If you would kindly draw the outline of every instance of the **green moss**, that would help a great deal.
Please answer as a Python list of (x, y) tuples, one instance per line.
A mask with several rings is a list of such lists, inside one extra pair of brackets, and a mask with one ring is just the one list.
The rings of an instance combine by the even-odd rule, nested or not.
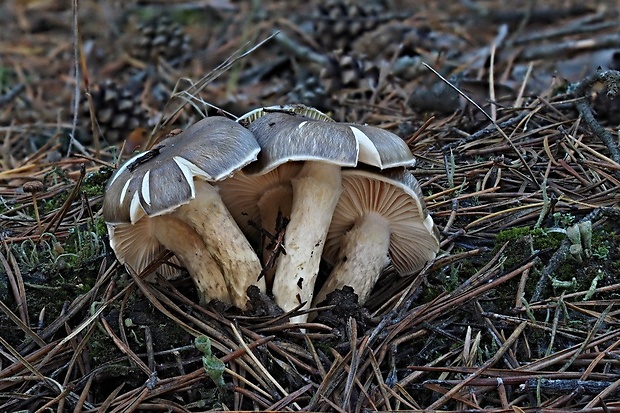
[(501, 231), (496, 235), (496, 240), (498, 244), (502, 244), (508, 241), (512, 241), (521, 239), (531, 234), (531, 230), (529, 226), (524, 227), (516, 227)]
[(100, 196), (104, 194), (106, 185), (111, 176), (113, 172), (110, 168), (102, 168), (97, 171), (88, 173), (85, 178), (82, 185), (81, 190), (86, 196), (91, 197), (96, 196)]
[(532, 229), (528, 226), (523, 227), (517, 227), (501, 231), (496, 236), (497, 246), (503, 245), (506, 242), (511, 241), (524, 240), (527, 236), (531, 238), (533, 249), (538, 250), (553, 248), (558, 248), (565, 236), (562, 232), (548, 232), (541, 228), (536, 228)]
[(70, 191), (62, 191), (54, 197), (42, 200), (38, 203), (39, 205), (41, 215), (45, 215), (57, 210), (64, 204), (66, 200), (69, 195)]
[(99, 217), (95, 221), (77, 226), (71, 229), (69, 237), (64, 240), (57, 239), (55, 235), (50, 233), (43, 234), (41, 241), (35, 242), (29, 239), (19, 243), (10, 244), (11, 251), (16, 260), (22, 273), (27, 274), (41, 273), (52, 278), (59, 277), (63, 278), (65, 274), (69, 274), (72, 279), (71, 284), (87, 291), (91, 284), (74, 278), (79, 274), (85, 276), (91, 272), (96, 272), (99, 266), (99, 260), (106, 252), (106, 243), (107, 231), (103, 218)]
[(565, 237), (565, 233), (546, 231), (541, 228), (536, 228), (532, 229), (528, 226), (516, 227), (501, 231), (496, 236), (496, 242), (494, 252), (497, 252), (506, 242), (510, 242), (510, 246), (504, 252), (506, 259), (504, 264), (507, 269), (517, 265), (537, 251), (543, 251), (548, 250), (553, 251), (557, 249)]

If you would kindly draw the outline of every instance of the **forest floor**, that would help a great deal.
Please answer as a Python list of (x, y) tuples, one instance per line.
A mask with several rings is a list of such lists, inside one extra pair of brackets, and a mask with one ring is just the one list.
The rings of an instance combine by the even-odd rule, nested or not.
[[(620, 152), (618, 144), (620, 117), (620, 13), (617, 2), (534, 2), (466, 1), (238, 1), (80, 0), (77, 13), (62, 0), (13, 0), (0, 3), (0, 366), (0, 411), (113, 412), (149, 411), (266, 410), (357, 411), (620, 412)], [(235, 118), (257, 107), (301, 102), (327, 113), (337, 121), (365, 123), (390, 130), (405, 140), (418, 160), (412, 172), (420, 182), (428, 208), (441, 234), (441, 249), (436, 260), (412, 276), (400, 277), (388, 266), (364, 307), (345, 289), (334, 295), (315, 320), (301, 330), (284, 316), (271, 316), (269, 298), (255, 297), (248, 313), (216, 303), (201, 306), (189, 276), (152, 282), (126, 272), (112, 253), (101, 208), (105, 185), (114, 170), (135, 151), (147, 148), (175, 129), (183, 129), (207, 115), (222, 114)]]

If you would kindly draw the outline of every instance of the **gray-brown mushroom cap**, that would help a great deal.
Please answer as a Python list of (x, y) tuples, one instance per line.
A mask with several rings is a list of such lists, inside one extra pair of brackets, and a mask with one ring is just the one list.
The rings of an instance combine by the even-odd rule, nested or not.
[(360, 162), (383, 169), (401, 166), (411, 166), (415, 164), (415, 159), (405, 142), (399, 137), (390, 132), (372, 126), (333, 122), (330, 118), (318, 111), (301, 105), (296, 105), (289, 107), (264, 108), (259, 111), (254, 111), (237, 121), (248, 124), (248, 129), (253, 133), (262, 149), (257, 161), (245, 169), (247, 173), (264, 174), (289, 161), (326, 161), (344, 167), (354, 167)]
[(193, 178), (214, 182), (222, 180), (256, 159), (260, 147), (250, 132), (234, 121), (221, 117), (210, 117), (197, 122), (178, 135), (165, 139), (162, 143), (150, 150), (135, 156), (125, 163), (113, 176), (108, 184), (103, 206), (103, 211), (106, 222), (120, 223), (125, 222), (136, 223), (143, 215), (154, 216), (162, 215), (190, 202), (195, 197), (196, 191)]

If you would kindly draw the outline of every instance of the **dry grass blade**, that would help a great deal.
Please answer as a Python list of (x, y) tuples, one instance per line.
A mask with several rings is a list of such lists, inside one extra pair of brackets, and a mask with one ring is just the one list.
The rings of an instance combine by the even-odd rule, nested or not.
[(205, 87), (231, 68), (235, 63), (249, 55), (273, 38), (278, 33), (274, 33), (250, 48), (250, 49), (244, 52), (240, 49), (214, 69), (194, 84), (187, 90), (172, 94), (181, 99), (181, 102), (174, 106), (175, 99), (170, 99), (162, 111), (169, 114), (167, 119), (162, 118), (160, 122), (154, 129), (149, 139), (146, 143), (145, 148), (151, 148), (160, 134), (162, 129), (164, 130), (172, 120), (174, 120), (181, 110), (187, 105), (190, 100), (195, 98)]
[(438, 400), (430, 405), (428, 409), (436, 409), (443, 404), (450, 398), (455, 395), (472, 380), (483, 374), (485, 369), (492, 366), (500, 360), (504, 353), (508, 351), (509, 349), (520, 336), (523, 332), (527, 324), (524, 322), (517, 327), (506, 341), (493, 357), (483, 364), (479, 369), (457, 385), (453, 387)]
[(4, 239), (3, 240), (3, 246), (6, 252), (7, 251), (12, 265), (11, 266), (4, 255), (0, 250), (0, 260), (3, 265), (13, 292), (13, 294), (17, 303), (17, 307), (20, 314), (20, 318), (23, 325), (28, 326), (29, 324), (28, 308), (23, 280), (21, 273), (18, 266)]

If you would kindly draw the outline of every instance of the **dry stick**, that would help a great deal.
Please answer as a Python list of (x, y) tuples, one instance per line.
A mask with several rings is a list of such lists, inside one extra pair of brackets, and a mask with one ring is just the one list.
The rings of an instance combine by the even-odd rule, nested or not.
[[(206, 375), (204, 368), (199, 368), (199, 369), (184, 375), (159, 380), (158, 385), (155, 389), (151, 390), (149, 397), (152, 398), (160, 396), (164, 394), (180, 390), (189, 386), (203, 379)], [(136, 396), (140, 389), (131, 390), (115, 398), (112, 402), (117, 403), (123, 400)], [(224, 356), (220, 359), (224, 364), (239, 356), (239, 351), (235, 351)], [(248, 348), (253, 349), (265, 343), (262, 342), (254, 342), (246, 344)], [(245, 354), (245, 349), (240, 350)], [(231, 374), (231, 371), (227, 370), (227, 373)], [(269, 405), (266, 401), (265, 407)]]
[[(212, 340), (213, 345), (221, 351), (225, 353), (229, 352), (229, 348), (236, 348), (236, 343), (222, 334), (215, 328), (200, 320), (192, 316), (188, 315), (183, 311), (167, 297), (156, 290), (153, 292), (149, 291), (144, 281), (138, 279), (141, 277), (136, 277), (135, 280), (142, 284), (141, 289), (143, 293), (147, 296), (153, 305), (183, 328), (196, 336), (202, 334), (198, 331), (190, 327), (174, 315), (167, 309), (163, 306), (159, 299), (177, 313), (185, 315), (193, 324), (200, 327), (212, 336), (217, 338), (217, 340)], [(248, 367), (244, 362), (238, 361), (245, 370), (250, 372), (258, 381), (260, 378), (256, 372), (250, 371)], [(257, 338), (253, 344), (262, 343), (264, 338), (256, 336)], [(223, 363), (232, 360), (226, 356), (221, 359)], [(273, 344), (269, 340), (264, 341), (269, 345)], [(220, 343), (227, 343), (225, 347)], [(214, 313), (213, 318), (218, 318)], [(250, 343), (245, 345), (250, 348)], [(294, 358), (290, 357), (288, 358), (294, 360)], [(219, 320), (223, 323), (227, 320), (223, 321)]]
[(101, 322), (105, 329), (108, 335), (113, 341), (117, 348), (128, 357), (128, 359), (132, 361), (149, 377), (154, 373), (148, 367), (127, 345), (116, 336), (109, 325), (105, 318), (101, 318), (100, 322)]
[(288, 406), (292, 402), (310, 390), (313, 386), (313, 384), (308, 384), (291, 393), (287, 396), (274, 404), (270, 406), (265, 410), (269, 411), (281, 411), (283, 408)]
[[(90, 393), (90, 389), (95, 376), (91, 375), (88, 379), (82, 390), (82, 391), (73, 411), (73, 413), (78, 413), (84, 411), (84, 404), (86, 403), (86, 399)], [(92, 408), (89, 405), (88, 409)]]
[[(66, 371), (65, 378), (62, 384), (63, 388), (71, 388), (70, 384), (69, 384), (73, 375), (73, 368), (75, 364), (82, 355), (82, 352), (88, 343), (94, 331), (98, 324), (93, 322), (87, 332), (83, 335), (82, 339), (78, 345), (73, 349), (73, 353), (71, 359), (66, 367)], [(61, 407), (64, 403), (64, 398), (59, 404), (59, 411), (63, 411)], [(84, 375), (84, 371), (81, 371), (83, 377)]]
[[(503, 323), (512, 324), (518, 324), (523, 321), (528, 322), (528, 327), (539, 330), (545, 333), (552, 333), (554, 328), (553, 323), (550, 327), (547, 322), (525, 320), (522, 318), (502, 314), (498, 314), (484, 311), (479, 314), (483, 317), (499, 321)], [(568, 328), (565, 327), (554, 334), (575, 341), (582, 340), (584, 335), (588, 334), (582, 331)]]
[[(64, 397), (65, 394), (70, 393), (75, 396), (76, 401), (79, 398), (72, 393), (70, 388), (66, 388), (50, 377), (46, 377), (39, 371), (40, 367), (38, 368), (29, 362), (22, 356), (5, 340), (0, 335), (0, 344), (10, 352), (14, 356), (34, 375), (36, 380), (41, 384), (46, 386), (51, 390), (58, 392), (57, 399), (60, 400), (60, 397)], [(64, 341), (64, 339), (59, 346), (54, 347), (50, 353), (53, 353), (55, 349), (61, 348)]]
[(564, 301), (564, 293), (563, 291), (558, 300), (558, 304), (555, 309), (554, 314), (548, 346), (545, 352), (545, 356), (549, 356), (551, 354), (554, 347), (556, 336), (558, 332), (558, 327), (560, 316), (564, 307), (563, 305)]
[(525, 34), (512, 40), (509, 45), (513, 46), (546, 40), (547, 41), (552, 39), (569, 35), (581, 34), (586, 33), (590, 33), (611, 28), (617, 28), (617, 20), (597, 22), (604, 18), (605, 11), (594, 15), (588, 15), (580, 19), (572, 21), (565, 25), (558, 27), (552, 27), (548, 29)]
[[(498, 377), (502, 379), (504, 383), (509, 385), (520, 384), (532, 378), (539, 379), (548, 379), (569, 380), (582, 378), (580, 372), (531, 371), (507, 369), (490, 368), (485, 371), (485, 375), (490, 377), (478, 378), (467, 384), (471, 386), (496, 386)], [(479, 367), (470, 367), (448, 366), (434, 367), (426, 365), (427, 366), (409, 366), (408, 368), (415, 369), (419, 372), (425, 372), (461, 374), (471, 374), (477, 371)], [(617, 375), (610, 373), (594, 373), (590, 378), (591, 380), (611, 382), (609, 381), (617, 378)], [(459, 383), (463, 380), (455, 379), (448, 380), (434, 379), (425, 382), (451, 386)], [(453, 354), (458, 353), (456, 350)]]
[(123, 382), (118, 387), (113, 390), (110, 394), (99, 407), (98, 411), (103, 412), (107, 412), (109, 408), (116, 399), (118, 394), (121, 390), (126, 384), (127, 383)]
[(572, 39), (565, 42), (550, 44), (546, 43), (539, 45), (530, 45), (522, 49), (518, 55), (519, 61), (529, 61), (541, 59), (551, 59), (568, 56), (579, 52), (599, 50), (610, 48), (616, 48), (620, 46), (620, 33), (611, 33), (590, 38), (586, 40), (582, 39)]
[(149, 391), (144, 384), (142, 387), (138, 388), (139, 394), (132, 400), (127, 403), (123, 404), (119, 404), (117, 407), (110, 411), (110, 413), (119, 413), (121, 412), (126, 413), (130, 413), (136, 410), (141, 403), (150, 395), (150, 391)]
[(238, 393), (244, 396), (258, 404), (262, 406), (265, 411), (271, 410), (267, 408), (270, 406), (271, 401), (268, 400), (242, 387), (237, 386), (233, 388), (235, 393)]
[(526, 327), (528, 323), (524, 322), (519, 325), (502, 346), (497, 351), (495, 355), (481, 366), (481, 367), (460, 383), (456, 385), (430, 406), (424, 411), (430, 411), (438, 409), (471, 381), (483, 374), (487, 368), (492, 366), (502, 358), (504, 354), (514, 343)]
[(618, 389), (620, 386), (620, 379), (610, 385), (591, 400), (582, 410), (583, 411), (590, 409), (597, 405), (597, 404), (602, 403), (604, 398), (611, 394), (613, 394), (618, 391)]
[[(3, 356), (14, 362), (0, 371), (0, 391), (10, 387), (10, 378), (20, 376), (24, 374), (26, 369), (20, 359), (8, 357), (7, 353), (3, 353)], [(32, 364), (41, 359), (43, 355), (48, 353), (57, 346), (60, 340), (58, 340), (48, 344), (44, 347), (34, 351), (23, 357), (28, 362)]]
[(445, 145), (441, 147), (441, 151), (447, 151), (455, 148), (463, 144), (475, 141), (487, 135), (489, 135), (497, 131), (497, 127), (502, 128), (506, 128), (514, 125), (518, 123), (531, 113), (527, 111), (524, 111), (519, 114), (505, 121), (498, 124), (496, 128), (495, 126), (478, 130), (478, 131), (462, 139)]
[(326, 372), (322, 362), (321, 361), (317, 351), (311, 339), (305, 335), (304, 336), (304, 340), (306, 344), (306, 345), (310, 350), (310, 352), (315, 363), (317, 367), (318, 373), (321, 379), (323, 380), (326, 376)]
[(497, 124), (497, 108), (495, 92), (495, 61), (497, 44), (494, 40), (490, 48), (489, 59), (490, 59), (489, 66), (489, 99), (491, 103), (491, 117), (494, 124)]
[(78, 11), (78, 0), (72, 0), (72, 18), (73, 40), (74, 69), (75, 81), (73, 100), (73, 116), (69, 143), (67, 151), (67, 157), (71, 154), (72, 146), (75, 145), (82, 150), (80, 152), (85, 152), (84, 148), (75, 137), (77, 126), (79, 113), (80, 93), (80, 84), (79, 80), (80, 74), (79, 51), (79, 34)]
[(351, 358), (350, 367), (345, 386), (343, 400), (341, 406), (343, 410), (350, 410), (350, 399), (355, 377), (358, 368), (360, 356), (361, 356), (358, 348), (357, 339), (358, 341), (357, 332), (357, 323), (353, 317), (349, 317), (347, 328), (347, 333), (349, 337)]
[[(480, 304), (476, 299), (476, 307), (480, 315), (484, 318), (484, 322), (493, 340), (499, 346), (504, 344), (502, 340), (502, 335), (488, 317), (483, 316), (484, 312)], [(519, 364), (514, 355), (509, 352), (506, 357), (504, 361), (510, 368), (518, 368)], [(530, 322), (526, 320), (520, 320), (521, 322), (525, 321), (529, 326)]]
[(0, 96), (0, 108), (14, 100), (15, 98), (25, 90), (25, 86), (23, 83), (19, 83), (14, 86), (6, 93), (5, 94)]
[[(264, 396), (265, 398), (271, 400), (273, 396), (266, 390), (265, 390), (258, 385), (253, 383), (243, 376), (228, 368), (225, 368), (223, 371), (229, 374), (234, 378), (242, 382)], [(245, 353), (245, 349), (242, 348), (243, 354)], [(234, 387), (240, 387), (239, 385)]]
[(412, 147), (422, 135), (422, 134), (435, 119), (435, 118), (434, 114), (424, 121), (424, 122), (418, 129), (417, 131), (413, 133), (410, 137), (405, 140), (405, 143), (411, 147)]
[[(588, 125), (592, 131), (607, 147), (613, 160), (616, 164), (620, 165), (620, 149), (613, 136), (604, 128), (600, 124), (595, 118), (591, 108), (585, 98), (588, 91), (596, 82), (601, 82), (605, 84), (608, 90), (607, 95), (610, 97), (620, 95), (620, 72), (615, 70), (607, 70), (605, 71), (597, 71), (595, 74), (588, 76), (574, 86), (574, 94), (579, 98), (575, 102), (575, 106), (584, 120)], [(620, 178), (620, 172), (615, 172), (615, 175)]]
[(42, 382), (45, 383), (45, 377), (37, 370), (33, 364), (32, 364), (25, 358), (20, 354), (0, 335), (0, 344), (6, 349), (26, 368)]
[(59, 404), (59, 411), (62, 411), (63, 404), (62, 402), (66, 396), (70, 393), (70, 389), (68, 388), (64, 388), (58, 395), (50, 400), (34, 412), (37, 413), (42, 413), (48, 410), (50, 407), (58, 402)]
[(377, 385), (382, 396), (384, 404), (385, 404), (384, 409), (387, 411), (392, 411), (392, 407), (386, 389), (391, 390), (385, 383), (385, 381), (382, 376), (380, 368), (372, 349), (369, 349), (368, 353), (374, 375), (377, 380)]
[[(424, 321), (429, 321), (442, 314), (448, 311), (448, 307), (453, 307), (472, 298), (472, 291), (461, 291), (457, 290), (453, 294), (438, 297), (437, 301), (442, 303), (438, 306), (434, 301), (425, 306), (421, 306), (413, 310), (403, 318), (403, 321), (396, 325), (384, 340), (381, 346), (378, 359), (381, 364), (387, 351), (387, 346), (399, 332), (403, 330), (414, 319), (419, 322)], [(477, 281), (474, 275), (465, 283), (479, 294), (514, 277), (535, 264), (534, 259), (523, 266), (513, 271), (499, 277), (490, 282), (484, 282), (496, 273), (497, 269), (500, 264), (496, 264), (495, 269), (488, 265), (477, 273), (482, 274), (487, 273)], [(503, 247), (494, 258), (494, 260), (499, 258), (503, 251)], [(369, 362), (367, 361), (361, 370), (363, 372), (368, 366)]]

